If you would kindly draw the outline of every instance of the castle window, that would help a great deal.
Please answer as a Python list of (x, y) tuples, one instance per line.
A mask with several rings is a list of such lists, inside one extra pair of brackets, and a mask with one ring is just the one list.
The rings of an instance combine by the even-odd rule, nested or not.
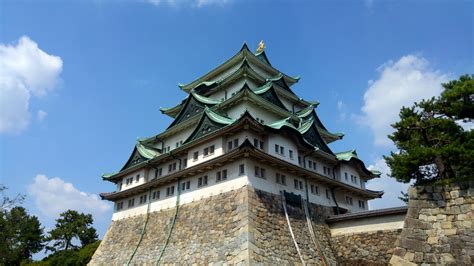
[(245, 173), (245, 165), (244, 164), (240, 164), (239, 167), (239, 175), (244, 175)]
[(295, 159), (293, 157), (293, 150), (289, 150), (289, 156), (291, 160)]
[(158, 189), (157, 191), (153, 191), (152, 194), (152, 199), (155, 200), (159, 199), (160, 197), (160, 192)]
[(275, 153), (279, 154), (277, 153), (279, 153), (280, 146), (277, 144), (275, 144)]
[(359, 208), (364, 209), (365, 209), (365, 202), (361, 200), (358, 201), (359, 205)]
[(185, 157), (183, 160), (183, 168), (186, 168), (187, 166), (187, 160)]
[(228, 150), (232, 150), (232, 141), (229, 141), (228, 144)]
[(116, 205), (116, 210), (118, 211), (123, 209), (123, 200), (122, 202), (118, 202)]
[(298, 164), (301, 165), (301, 156), (298, 156)]
[(174, 186), (171, 186), (167, 188), (166, 196), (167, 194), (167, 196), (171, 196), (174, 195)]
[(310, 169), (313, 168), (312, 165), (313, 163), (310, 159), (308, 162), (308, 166)]
[(282, 174), (278, 173), (276, 173), (276, 183), (283, 185), (286, 185), (286, 176)]
[(319, 195), (319, 187), (315, 185), (311, 184), (311, 193), (314, 194)]
[(346, 196), (346, 203), (350, 205), (353, 205), (353, 199), (350, 197)]
[(140, 174), (137, 174), (136, 177), (136, 182), (138, 182), (140, 178)]
[(323, 167), (324, 171), (324, 174), (327, 174), (327, 170), (326, 166)]
[(255, 176), (258, 177), (265, 179), (265, 175), (266, 171), (264, 168), (260, 168), (259, 166), (255, 166)]
[(146, 203), (147, 197), (146, 193), (145, 195), (140, 196), (139, 200), (139, 204), (143, 204)]
[(282, 146), (280, 146), (280, 154), (283, 156), (285, 156), (284, 149), (284, 147)]
[(303, 190), (303, 183), (297, 179), (294, 179), (294, 186), (296, 190)]
[(208, 156), (214, 154), (215, 147), (216, 146), (212, 145), (209, 147), (204, 148), (204, 152), (203, 154), (204, 156)]
[(189, 190), (190, 188), (190, 181), (185, 181), (187, 182), (183, 182), (181, 185), (181, 191)]
[(121, 191), (122, 189), (122, 182), (120, 182), (119, 185), (119, 189), (117, 190)]
[(326, 191), (326, 198), (328, 199), (332, 198), (330, 196), (330, 192), (327, 188)]
[(348, 181), (348, 176), (347, 172), (344, 173), (345, 177), (345, 180)]
[(208, 176), (206, 175), (202, 177), (199, 177), (198, 180), (198, 187), (200, 187), (204, 186), (208, 184)]
[(155, 169), (155, 178), (160, 177), (158, 176), (162, 176), (162, 168), (157, 168), (159, 169)]
[(258, 147), (258, 139), (255, 138), (254, 141), (253, 145), (255, 146), (253, 147)]
[(234, 148), (237, 148), (239, 145), (239, 139), (234, 139), (233, 144)]
[(176, 142), (176, 148), (180, 147), (179, 146), (179, 142)]
[(259, 148), (263, 150), (264, 149), (264, 145), (263, 141), (259, 141)]
[(130, 208), (134, 206), (134, 198), (130, 199), (128, 201), (128, 208)]
[(216, 182), (222, 181), (227, 179), (227, 170), (224, 170), (216, 172)]
[(199, 152), (197, 151), (195, 151), (193, 155), (193, 161), (194, 161), (198, 160)]

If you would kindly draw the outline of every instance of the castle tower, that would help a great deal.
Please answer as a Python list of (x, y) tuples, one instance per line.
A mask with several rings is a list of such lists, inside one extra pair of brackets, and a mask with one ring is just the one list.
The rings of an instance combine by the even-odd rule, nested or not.
[(265, 263), (300, 263), (331, 264), (334, 259), (324, 219), (330, 214), (362, 211), (367, 210), (367, 201), (382, 196), (382, 192), (366, 190), (366, 182), (381, 174), (367, 169), (354, 150), (338, 153), (333, 152), (327, 144), (342, 139), (343, 134), (330, 132), (323, 124), (315, 111), (319, 103), (302, 99), (291, 89), (300, 79), (283, 73), (270, 64), (262, 41), (256, 53), (251, 52), (246, 44), (233, 56), (222, 64), (196, 80), (179, 86), (188, 96), (174, 107), (161, 109), (162, 113), (174, 119), (167, 129), (154, 136), (138, 140), (128, 160), (117, 173), (104, 175), (103, 179), (116, 185), (115, 192), (100, 194), (103, 199), (114, 202), (114, 212), (111, 225), (90, 264), (188, 264), (219, 263), (242, 264)]

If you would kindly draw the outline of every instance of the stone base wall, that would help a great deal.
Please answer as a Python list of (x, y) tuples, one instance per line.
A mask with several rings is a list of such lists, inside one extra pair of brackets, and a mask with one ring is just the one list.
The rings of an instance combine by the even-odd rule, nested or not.
[[(223, 263), (235, 265), (243, 265), (264, 264), (268, 265), (297, 264), (301, 263), (288, 228), (280, 196), (265, 192), (257, 191), (250, 187), (245, 187), (180, 206), (176, 223), (161, 261), (162, 265), (173, 264), (202, 264)], [(140, 238), (147, 215), (141, 215), (136, 217), (113, 221), (89, 265), (122, 265), (128, 262)], [(134, 265), (155, 264), (164, 245), (175, 213), (175, 208), (150, 213), (148, 223), (141, 242), (131, 262)], [(321, 264), (321, 254), (312, 242), (303, 209), (287, 205), (293, 231), (306, 264)], [(335, 257), (330, 244), (330, 232), (324, 221), (332, 209), (311, 204), (310, 209), (315, 233), (329, 262), (335, 264)]]
[(449, 186), (430, 186), (410, 187), (409, 192), (409, 198), (408, 211), (403, 230), (394, 250), (390, 263), (395, 265), (430, 264), (457, 265), (474, 265), (474, 218), (473, 214), (474, 208), (474, 181)]
[(395, 230), (383, 230), (367, 232), (346, 234), (332, 236), (332, 244), (335, 250), (339, 264), (342, 265), (387, 265), (387, 264), (392, 256), (393, 249), (398, 236), (400, 235), (401, 229)]
[[(161, 265), (174, 264), (207, 264), (213, 262), (224, 262), (232, 264), (248, 264), (248, 191), (245, 187), (240, 189), (207, 198), (188, 204), (180, 206), (177, 220), (165, 251), (161, 260)], [(142, 215), (136, 217), (113, 221), (89, 265), (124, 265), (130, 258), (138, 242), (142, 231), (146, 216)], [(143, 238), (131, 262), (132, 265), (154, 265), (158, 258), (164, 245), (175, 213), (174, 208), (151, 213)]]
[[(249, 193), (250, 241), (250, 252), (251, 264), (279, 265), (300, 264), (301, 262), (289, 230), (281, 199), (280, 196), (257, 190)], [(288, 212), (291, 226), (302, 255), (305, 264), (322, 265), (322, 255), (319, 249), (313, 242), (311, 238), (304, 211), (302, 207), (294, 207), (287, 205)], [(313, 229), (317, 240), (320, 244), (322, 251), (328, 262), (334, 265), (335, 261), (334, 253), (330, 243), (330, 232), (325, 220), (332, 212), (332, 208), (310, 204), (309, 206)]]

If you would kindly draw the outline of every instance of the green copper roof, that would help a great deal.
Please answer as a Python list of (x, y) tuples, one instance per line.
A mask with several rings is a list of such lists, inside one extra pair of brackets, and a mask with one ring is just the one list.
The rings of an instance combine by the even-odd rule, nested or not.
[(303, 122), (301, 125), (298, 129), (298, 131), (302, 134), (306, 133), (311, 127), (313, 125), (314, 121), (313, 119), (309, 119), (309, 120)]
[(206, 107), (205, 110), (206, 115), (213, 121), (218, 123), (228, 125), (234, 122), (235, 120), (231, 118), (225, 117), (211, 110), (211, 109)]
[(353, 159), (358, 163), (362, 171), (366, 173), (368, 175), (374, 177), (379, 177), (381, 176), (381, 172), (377, 170), (370, 170), (366, 168), (362, 160), (359, 159), (357, 153), (355, 149), (352, 149), (352, 150), (336, 153), (335, 154), (338, 160), (341, 161), (346, 161), (348, 162)]
[(142, 156), (148, 159), (150, 159), (160, 155), (160, 152), (156, 151), (156, 150), (149, 148), (148, 148), (139, 142), (136, 145), (137, 150), (140, 154)]
[(353, 158), (359, 159), (358, 158), (355, 148), (351, 150), (342, 152), (335, 153), (336, 156), (338, 160), (342, 160), (347, 161), (351, 160)]
[(192, 97), (193, 95), (196, 99), (197, 100), (201, 102), (201, 103), (213, 105), (218, 104), (222, 101), (218, 100), (216, 100), (208, 97), (202, 96), (197, 93), (193, 91), (191, 91)]
[[(244, 44), (238, 53), (237, 53), (222, 64), (205, 74), (199, 78), (187, 84), (179, 84), (179, 87), (183, 90), (188, 92), (192, 89), (197, 87), (199, 83), (202, 84), (208, 82), (226, 70), (235, 65), (238, 60), (245, 60), (250, 59), (258, 65), (270, 72), (277, 73), (281, 72), (268, 63), (261, 59), (262, 55), (258, 56), (253, 53), (248, 49), (247, 45)], [(285, 79), (292, 84), (296, 83), (300, 79), (285, 75), (284, 76)]]
[(284, 126), (287, 126), (296, 130), (295, 126), (290, 122), (291, 117), (288, 117), (270, 124), (266, 124), (267, 126), (275, 129), (279, 129)]
[(319, 105), (319, 102), (316, 102), (309, 105), (305, 108), (301, 110), (296, 113), (298, 117), (303, 118), (309, 116), (313, 111), (316, 106)]

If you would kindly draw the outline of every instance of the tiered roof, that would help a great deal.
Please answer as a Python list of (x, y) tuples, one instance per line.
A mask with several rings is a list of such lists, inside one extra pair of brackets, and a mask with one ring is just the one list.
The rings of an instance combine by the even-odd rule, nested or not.
[[(320, 102), (306, 101), (298, 97), (290, 87), (299, 81), (299, 77), (292, 77), (281, 72), (271, 65), (264, 51), (253, 54), (244, 43), (240, 51), (221, 65), (201, 77), (186, 85), (180, 84), (179, 87), (188, 94), (184, 101), (173, 107), (160, 109), (162, 113), (174, 118), (169, 127), (163, 132), (155, 136), (138, 141), (129, 159), (118, 174), (104, 175), (104, 178), (112, 181), (130, 171), (170, 155), (159, 149), (155, 148), (157, 142), (186, 128), (192, 127), (193, 131), (178, 150), (183, 149), (192, 145), (205, 137), (209, 137), (215, 133), (243, 123), (252, 123), (258, 126), (261, 130), (274, 131), (281, 133), (287, 132), (297, 140), (300, 146), (315, 154), (332, 161), (344, 161), (358, 165), (362, 171), (372, 177), (377, 177), (377, 173), (367, 170), (361, 160), (357, 158), (355, 151), (351, 153), (333, 153), (328, 144), (336, 140), (342, 139), (343, 134), (329, 132), (318, 117), (315, 110)], [(264, 123), (256, 120), (247, 111), (241, 118), (231, 118), (226, 116), (226, 110), (241, 101), (248, 101), (268, 110), (282, 118), (281, 120)], [(242, 78), (243, 76), (260, 85), (253, 89), (245, 82), (237, 92), (227, 99), (213, 99), (211, 95)], [(292, 110), (288, 109), (283, 102), (283, 98), (293, 104)], [(262, 75), (263, 71), (272, 77), (267, 78)], [(295, 112), (294, 106), (298, 106), (299, 111)]]

